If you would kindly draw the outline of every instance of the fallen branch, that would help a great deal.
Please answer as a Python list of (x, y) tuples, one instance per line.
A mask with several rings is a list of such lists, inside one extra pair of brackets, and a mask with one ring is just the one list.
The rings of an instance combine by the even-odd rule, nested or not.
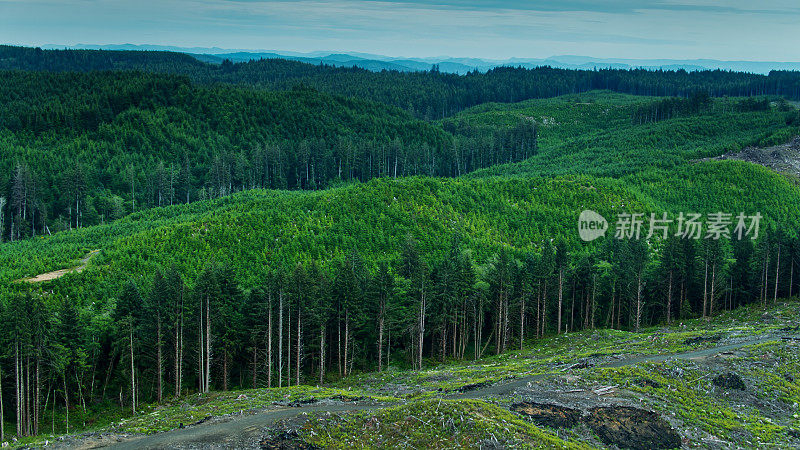
[(604, 395), (608, 394), (613, 393), (617, 386), (613, 386), (609, 386), (603, 387), (593, 390), (593, 392), (597, 395)]

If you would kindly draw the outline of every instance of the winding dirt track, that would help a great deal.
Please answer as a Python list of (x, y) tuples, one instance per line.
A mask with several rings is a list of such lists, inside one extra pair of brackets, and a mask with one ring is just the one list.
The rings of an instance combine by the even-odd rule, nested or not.
[[(379, 409), (388, 405), (340, 402), (292, 407), (278, 407), (239, 416), (231, 416), (214, 420), (201, 424), (147, 436), (130, 436), (112, 435), (100, 436), (56, 447), (69, 448), (92, 448), (109, 447), (122, 450), (129, 449), (204, 448), (259, 448), (258, 444), (263, 435), (264, 428), (271, 426), (278, 420), (291, 418), (304, 413), (323, 412), (333, 413)], [(725, 344), (710, 348), (675, 354), (637, 356), (594, 366), (599, 368), (606, 367), (621, 367), (646, 362), (661, 362), (671, 359), (700, 360), (724, 352), (736, 350), (747, 346), (780, 340), (781, 336), (772, 335), (765, 337), (755, 338), (736, 343)], [(456, 399), (475, 399), (511, 395), (517, 389), (526, 387), (529, 383), (543, 378), (548, 375), (535, 375), (502, 382), (463, 393), (448, 394), (445, 398)]]
[(87, 254), (81, 261), (79, 265), (71, 268), (58, 270), (37, 275), (37, 276), (20, 280), (21, 282), (34, 283), (49, 281), (60, 278), (69, 273), (78, 273), (82, 271), (87, 267), (90, 260), (100, 252), (100, 250), (94, 250)]

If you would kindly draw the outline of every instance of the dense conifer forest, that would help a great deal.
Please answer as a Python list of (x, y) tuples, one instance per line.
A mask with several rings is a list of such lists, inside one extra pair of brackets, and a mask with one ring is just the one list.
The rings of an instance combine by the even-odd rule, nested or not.
[[(726, 72), (582, 71), (502, 68), (463, 76), (438, 73), (371, 72), (273, 60), (211, 66), (186, 55), (150, 52), (50, 51), (0, 47), (0, 274), (0, 395), (6, 434), (25, 436), (84, 427), (93, 410), (115, 408), (136, 415), (144, 404), (215, 390), (329, 383), (356, 374), (390, 368), (424, 368), (446, 361), (471, 360), (521, 347), (542, 337), (598, 328), (631, 329), (717, 314), (746, 304), (769, 305), (800, 290), (800, 187), (796, 178), (749, 162), (707, 160), (750, 147), (784, 144), (800, 133), (799, 74), (774, 72), (767, 76)], [(763, 215), (759, 235), (727, 240), (685, 238), (673, 225), (668, 237), (603, 238), (588, 244), (577, 239), (577, 213), (590, 208), (612, 221), (622, 212), (732, 214)], [(31, 277), (73, 267), (83, 269), (35, 280)]]
[(560, 69), (545, 67), (533, 69), (501, 67), (482, 73), (475, 71), (463, 76), (439, 72), (435, 66), (425, 72), (368, 71), (364, 69), (335, 67), (278, 59), (264, 59), (241, 63), (224, 63), (219, 65), (203, 63), (185, 54), (158, 52), (85, 50), (45, 50), (20, 47), (0, 46), (0, 69), (62, 71), (139, 70), (184, 75), (201, 84), (241, 84), (285, 91), (301, 84), (325, 92), (374, 100), (408, 110), (414, 116), (430, 120), (449, 116), (469, 107), (488, 102), (516, 102), (536, 98), (545, 98), (600, 89), (637, 95), (687, 97), (700, 90), (714, 97), (775, 95), (800, 101), (800, 75), (791, 71), (773, 71), (768, 76), (718, 70), (698, 72), (606, 69), (591, 71)]
[(536, 152), (536, 125), (520, 118), (511, 128), (460, 128), (449, 134), (438, 126), (417, 120), (403, 111), (374, 102), (330, 96), (305, 87), (276, 92), (226, 86), (214, 88), (197, 87), (184, 77), (125, 72), (74, 73), (6, 72), (0, 92), (0, 113), (3, 172), (0, 183), (8, 187), (8, 207), (2, 235), (9, 240), (101, 223), (144, 208), (206, 199), (254, 188), (317, 190), (339, 182), (364, 181), (377, 177), (400, 177), (422, 174), (432, 176), (455, 176), (502, 162), (520, 161)]

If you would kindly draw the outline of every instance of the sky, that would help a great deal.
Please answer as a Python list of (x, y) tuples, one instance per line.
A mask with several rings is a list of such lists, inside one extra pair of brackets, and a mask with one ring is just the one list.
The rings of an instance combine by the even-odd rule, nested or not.
[(556, 55), (577, 55), (612, 58), (649, 58), (772, 61), (800, 61), (800, 1), (796, 0), (559, 0), (508, 1), (504, 0), (417, 0), (395, 1), (319, 0), (282, 1), (235, 0), (0, 0), (0, 43), (19, 45), (138, 44), (307, 52), (316, 51), (362, 52), (393, 56), (422, 57), (450, 56), (495, 59), (518, 58), (541, 58)]

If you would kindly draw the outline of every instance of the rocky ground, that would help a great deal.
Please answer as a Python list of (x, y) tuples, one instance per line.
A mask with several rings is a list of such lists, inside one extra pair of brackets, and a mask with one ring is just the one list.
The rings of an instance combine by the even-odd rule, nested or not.
[(796, 136), (793, 140), (786, 144), (770, 147), (763, 148), (757, 147), (748, 147), (739, 152), (724, 155), (714, 158), (709, 158), (715, 160), (738, 160), (752, 162), (769, 168), (780, 173), (791, 175), (795, 177), (800, 177), (800, 136)]

